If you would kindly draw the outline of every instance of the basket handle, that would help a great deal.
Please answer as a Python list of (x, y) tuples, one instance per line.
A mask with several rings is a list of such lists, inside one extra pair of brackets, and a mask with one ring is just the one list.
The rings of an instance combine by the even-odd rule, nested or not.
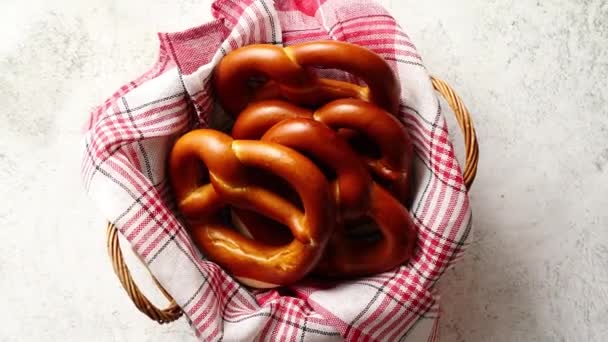
[[(118, 232), (115, 226), (110, 223), (107, 230), (107, 246), (114, 270), (123, 287), (137, 308), (143, 313), (153, 320), (160, 324), (172, 322), (180, 318), (183, 313), (181, 309), (174, 300), (151, 274), (158, 287), (170, 303), (168, 307), (164, 309), (160, 309), (150, 302), (144, 294), (139, 289), (135, 283), (125, 262), (119, 245)], [(464, 137), (466, 158), (463, 179), (467, 190), (471, 187), (476, 175), (478, 160), (478, 147), (476, 134), (469, 112), (459, 97), (449, 85), (444, 81), (435, 77), (431, 77), (432, 84), (437, 92), (439, 92), (453, 110)]]
[(181, 309), (170, 295), (158, 282), (155, 278), (151, 275), (158, 287), (170, 303), (168, 307), (164, 309), (160, 309), (150, 302), (146, 296), (141, 292), (135, 283), (125, 262), (123, 256), (119, 242), (117, 229), (113, 224), (109, 223), (107, 229), (107, 247), (114, 271), (128, 295), (137, 308), (151, 319), (161, 324), (174, 321), (181, 317), (182, 313)]
[(470, 113), (460, 98), (451, 87), (444, 81), (432, 75), (431, 80), (436, 91), (440, 93), (452, 109), (454, 113), (463, 135), (465, 147), (465, 166), (463, 174), (463, 181), (468, 191), (473, 184), (477, 171), (479, 154), (476, 134)]

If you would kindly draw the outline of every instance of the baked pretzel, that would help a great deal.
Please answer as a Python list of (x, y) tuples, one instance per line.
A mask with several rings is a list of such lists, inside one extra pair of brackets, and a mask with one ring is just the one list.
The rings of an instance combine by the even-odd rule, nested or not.
[[(325, 177), (311, 161), (288, 147), (269, 142), (236, 140), (221, 132), (209, 129), (199, 129), (187, 133), (177, 140), (170, 154), (169, 167), (170, 179), (180, 211), (188, 221), (189, 230), (194, 242), (209, 259), (217, 263), (243, 283), (253, 287), (268, 288), (292, 283), (302, 278), (315, 267), (333, 230), (335, 219), (334, 203)], [(288, 227), (295, 238), (287, 245), (274, 246), (250, 239), (238, 233), (220, 218), (219, 211), (227, 206), (250, 210), (268, 217)], [(284, 179), (298, 194), (302, 202), (303, 212), (295, 205), (267, 189), (256, 184), (250, 177), (247, 167), (263, 169)], [(200, 161), (206, 168), (210, 184), (201, 184)]]
[[(221, 60), (215, 70), (214, 79), (216, 93), (223, 108), (234, 118), (252, 101), (281, 98), (302, 106), (318, 106), (336, 98), (355, 98), (374, 103), (392, 114), (396, 114), (399, 106), (400, 85), (393, 71), (383, 58), (364, 47), (340, 41), (314, 41), (283, 47), (267, 44), (257, 44), (245, 46), (230, 52)], [(366, 87), (342, 81), (320, 78), (313, 72), (312, 67), (330, 68), (344, 70), (360, 78), (366, 83)], [(250, 79), (260, 76), (266, 77), (269, 81), (257, 90), (249, 86)]]
[[(293, 149), (323, 164), (324, 168), (329, 170), (336, 175), (329, 186), (339, 209), (338, 221), (360, 216), (369, 206), (371, 178), (364, 165), (344, 140), (328, 127), (310, 118), (297, 118), (285, 119), (274, 125), (261, 137), (261, 141), (267, 141), (283, 145)], [(244, 132), (238, 132), (233, 136), (238, 139), (256, 139), (256, 136), (241, 134)]]
[(371, 188), (371, 204), (364, 216), (375, 222), (382, 236), (380, 240), (370, 241), (349, 236), (349, 232), (354, 226), (354, 222), (344, 222), (336, 228), (327, 246), (323, 257), (314, 272), (319, 275), (330, 277), (347, 277), (371, 275), (387, 271), (404, 263), (411, 258), (415, 250), (417, 234), (412, 218), (406, 208), (381, 186), (374, 182)]
[(270, 100), (253, 103), (246, 108), (238, 117), (232, 129), (232, 136), (238, 139), (259, 139), (266, 131), (285, 118), (306, 117), (312, 118), (342, 133), (344, 137), (353, 136), (353, 131), (368, 138), (379, 150), (379, 156), (362, 156), (378, 182), (387, 188), (401, 203), (406, 204), (410, 193), (411, 171), (413, 148), (408, 132), (398, 119), (374, 105), (358, 99), (339, 99), (328, 103), (314, 112), (280, 100)]
[(336, 130), (341, 129), (349, 129), (363, 135), (374, 143), (379, 148), (379, 156), (363, 156), (377, 181), (386, 187), (402, 204), (406, 204), (410, 196), (411, 172), (413, 157), (413, 146), (408, 132), (398, 119), (372, 104), (357, 99), (340, 99), (331, 102), (316, 110), (312, 117)]
[[(325, 125), (310, 118), (296, 117), (282, 120), (273, 126), (262, 136), (261, 140), (277, 143), (294, 149), (308, 156), (332, 171), (337, 175), (332, 183), (334, 197), (338, 205), (339, 211), (337, 228), (329, 243), (324, 257), (318, 266), (317, 273), (332, 277), (368, 275), (385, 271), (401, 264), (411, 257), (415, 244), (416, 235), (412, 221), (406, 209), (390, 194), (372, 181), (363, 163), (343, 139), (335, 132)], [(348, 233), (351, 224), (363, 218), (368, 218), (375, 222), (383, 239), (372, 242), (349, 238)], [(249, 224), (245, 223), (243, 228), (257, 240), (264, 240), (273, 238), (266, 229), (251, 220)], [(256, 138), (245, 134), (259, 132), (259, 125), (248, 131), (246, 125), (241, 121), (236, 135), (241, 139)], [(243, 120), (248, 123), (252, 123), (247, 116), (241, 116), (237, 121)], [(266, 125), (268, 121), (260, 120)]]

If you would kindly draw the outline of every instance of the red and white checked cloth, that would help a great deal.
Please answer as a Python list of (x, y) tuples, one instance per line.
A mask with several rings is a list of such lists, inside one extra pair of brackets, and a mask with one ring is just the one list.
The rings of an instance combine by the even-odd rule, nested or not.
[[(463, 253), (471, 227), (471, 213), (460, 167), (456, 160), (440, 105), (420, 56), (409, 38), (386, 10), (376, 3), (359, 0), (324, 0), (310, 1), (288, 0), (221, 0), (213, 2), (212, 11), (216, 20), (182, 32), (159, 35), (160, 49), (158, 61), (148, 72), (122, 87), (91, 114), (83, 140), (82, 178), (85, 188), (108, 220), (116, 225), (164, 288), (173, 296), (201, 340), (249, 341), (254, 340), (324, 341), (344, 339), (354, 341), (433, 341), (437, 339), (438, 303), (433, 288), (440, 275)], [(207, 261), (192, 244), (184, 228), (176, 218), (165, 171), (165, 163), (171, 140), (193, 126), (222, 125), (221, 114), (211, 97), (210, 76), (214, 67), (226, 53), (246, 44), (261, 43), (288, 45), (304, 41), (322, 39), (341, 40), (365, 46), (384, 57), (396, 71), (402, 85), (400, 117), (410, 131), (415, 147), (415, 197), (411, 209), (420, 238), (415, 258), (397, 270), (375, 276), (332, 284), (302, 283), (287, 289), (252, 292), (242, 287), (216, 265)]]

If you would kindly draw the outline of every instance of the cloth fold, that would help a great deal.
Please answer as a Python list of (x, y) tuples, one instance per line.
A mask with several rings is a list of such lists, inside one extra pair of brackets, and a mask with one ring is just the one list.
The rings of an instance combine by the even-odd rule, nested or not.
[[(260, 0), (218, 0), (210, 6), (216, 20), (181, 32), (159, 34), (159, 58), (149, 71), (120, 88), (102, 104), (92, 111), (84, 132), (81, 170), (83, 186), (105, 217), (116, 226), (161, 284), (175, 299), (198, 337), (205, 341), (217, 340), (236, 341), (264, 340), (317, 341), (349, 340), (354, 341), (436, 341), (439, 306), (433, 287), (445, 270), (463, 254), (471, 229), (471, 211), (459, 164), (456, 160), (441, 107), (421, 58), (409, 37), (386, 10), (374, 2), (353, 0), (282, 1)], [(218, 266), (206, 260), (191, 242), (183, 226), (177, 218), (165, 170), (166, 158), (173, 140), (188, 130), (198, 127), (224, 128), (229, 123), (214, 101), (210, 79), (214, 67), (225, 54), (241, 46), (257, 43), (284, 45), (319, 39), (342, 40), (367, 47), (387, 60), (398, 76), (402, 87), (399, 118), (408, 128), (415, 147), (415, 196), (410, 211), (415, 221), (419, 239), (415, 257), (406, 265), (379, 275), (333, 283), (304, 282), (280, 290), (250, 291), (235, 281)], [(352, 75), (329, 69), (331, 76), (359, 83)]]

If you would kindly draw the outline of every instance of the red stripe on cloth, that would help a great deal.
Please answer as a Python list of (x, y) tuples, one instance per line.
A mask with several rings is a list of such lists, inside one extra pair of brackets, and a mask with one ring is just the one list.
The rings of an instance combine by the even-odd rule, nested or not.
[(452, 240), (456, 240), (458, 235), (467, 229), (465, 219), (470, 213), (470, 204), (469, 199), (465, 197), (461, 206), (453, 210), (458, 213), (458, 214), (454, 223), (452, 223), (452, 228), (448, 236)]
[(323, 31), (320, 31), (316, 32), (310, 32), (312, 33), (304, 32), (297, 32), (283, 33), (284, 40), (287, 41), (298, 41), (321, 40), (328, 39), (330, 38), (327, 32)]
[(263, 340), (267, 337), (270, 341), (270, 334), (272, 330), (274, 330), (276, 323), (277, 325), (277, 320), (272, 318), (274, 314), (275, 309), (274, 308), (276, 304), (275, 303), (277, 302), (272, 302), (270, 303), (264, 307), (268, 309), (270, 315), (270, 319), (268, 320), (259, 334), (259, 340)]
[[(207, 339), (212, 340), (216, 338), (220, 333), (219, 328), (222, 323), (213, 321), (219, 321), (220, 315), (219, 301), (215, 298), (213, 298), (211, 287), (217, 288), (215, 282), (219, 281), (219, 277), (211, 277), (214, 282), (212, 286), (205, 286), (202, 294), (197, 302), (193, 307), (189, 309), (190, 316), (194, 316), (194, 313), (203, 307), (202, 311), (196, 315), (192, 324), (202, 333), (206, 333)], [(209, 297), (210, 301), (210, 304), (203, 306), (201, 305), (206, 302)]]
[[(438, 222), (438, 217), (439, 211), (444, 204), (446, 199), (448, 200), (448, 203), (451, 204), (455, 197), (453, 191), (449, 191), (448, 187), (443, 186), (439, 188), (439, 197), (441, 200), (441, 202), (436, 204), (433, 208), (429, 216), (429, 220), (427, 226), (433, 229), (439, 226), (435, 223)], [(443, 232), (443, 228), (437, 233), (442, 234)], [(449, 204), (448, 208), (449, 210)], [(446, 195), (447, 192), (447, 197)]]
[[(132, 143), (130, 144), (126, 144), (125, 147), (125, 154), (131, 163), (135, 165), (135, 168), (140, 170), (143, 169), (139, 159), (139, 152), (135, 149), (134, 145), (136, 144)], [(119, 112), (120, 108), (118, 107), (117, 103), (113, 103), (115, 104), (112, 106), (114, 111)]]
[(263, 18), (259, 20), (260, 26), (260, 40), (263, 42), (268, 42), (269, 38), (268, 33), (270, 30), (267, 26), (266, 20), (266, 16), (262, 15), (261, 16), (260, 10), (258, 5), (254, 8), (255, 14)]
[[(286, 329), (287, 331), (285, 332), (287, 339), (291, 342), (296, 342), (296, 337), (298, 332), (295, 326), (287, 324), (284, 325), (286, 325)], [(297, 315), (301, 309), (299, 307), (298, 308), (296, 303), (289, 303), (287, 308), (288, 312), (287, 313), (289, 317), (292, 317)]]
[(159, 56), (157, 61), (151, 68), (136, 79), (122, 86), (108, 98), (104, 102), (101, 106), (96, 107), (91, 113), (89, 117), (88, 123), (85, 127), (85, 130), (89, 130), (99, 123), (99, 119), (111, 106), (115, 105), (117, 100), (125, 94), (136, 88), (145, 82), (158, 77), (159, 76), (168, 69), (171, 59), (167, 55), (161, 41), (161, 45), (159, 51)]
[[(402, 49), (415, 53), (412, 46), (414, 45), (400, 37), (388, 37), (384, 36), (371, 38), (368, 36), (361, 36), (354, 39), (350, 38), (349, 42), (367, 46), (376, 45), (384, 45), (401, 46)], [(406, 48), (407, 47), (412, 48), (411, 50)], [(400, 45), (405, 45), (405, 47)]]
[(324, 308), (322, 305), (311, 299), (308, 300), (310, 306), (316, 311), (325, 317), (324, 324), (325, 325), (333, 326), (345, 339), (350, 340), (356, 340), (356, 336), (360, 336), (365, 335), (361, 333), (358, 327), (350, 325), (342, 320), (338, 317), (332, 312)]
[[(132, 115), (129, 117), (124, 114), (117, 116), (109, 117), (109, 122), (104, 126), (100, 126), (95, 132), (102, 132), (106, 134), (111, 133), (120, 133), (135, 138), (139, 138), (139, 133), (135, 132), (135, 130), (151, 126), (166, 121), (174, 121), (176, 116), (186, 116), (187, 114), (186, 109), (187, 103), (184, 98), (179, 98), (173, 102), (156, 107), (154, 107), (139, 114)], [(113, 140), (104, 140), (103, 143), (111, 143)], [(130, 134), (124, 134), (125, 131), (130, 132)]]
[(429, 124), (415, 115), (402, 115), (403, 120), (404, 118), (405, 123), (411, 131), (415, 131), (417, 133), (424, 134), (427, 141), (430, 141), (431, 137), (434, 133), (433, 134), (433, 130), (440, 130), (448, 134), (447, 127), (443, 124), (443, 121), (439, 121), (436, 125)]
[[(367, 327), (372, 324), (376, 324), (366, 332), (371, 336), (382, 327), (387, 327), (387, 323), (399, 312), (403, 314), (419, 317), (423, 312), (416, 310), (416, 306), (407, 305), (403, 306), (398, 304), (394, 306), (390, 313), (386, 313), (386, 309), (390, 303), (396, 300), (399, 303), (407, 303), (411, 302), (416, 303), (416, 298), (425, 296), (426, 292), (415, 285), (406, 283), (406, 279), (410, 277), (398, 276), (391, 280), (387, 285), (386, 291), (393, 294), (397, 298), (395, 299), (389, 297), (388, 295), (384, 296), (383, 301), (374, 314), (369, 316), (367, 321), (363, 322), (361, 326)], [(378, 320), (382, 313), (384, 319)], [(384, 336), (388, 333), (382, 333), (378, 336)], [(393, 325), (397, 323), (394, 321)]]
[(338, 24), (341, 30), (346, 31), (354, 28), (358, 28), (362, 25), (379, 27), (386, 27), (397, 28), (395, 20), (391, 17), (384, 15), (376, 15), (362, 18), (358, 18), (350, 20), (344, 24)]
[[(104, 126), (96, 126), (92, 136), (98, 138), (91, 141), (91, 148), (95, 157), (102, 161), (109, 157), (109, 153), (116, 149), (117, 146), (132, 142), (140, 138), (140, 133), (148, 132), (155, 132), (159, 135), (163, 135), (160, 133), (166, 133), (161, 129), (171, 130), (180, 124), (179, 120), (163, 127), (157, 127), (151, 130), (147, 129), (141, 129), (146, 127), (135, 126), (130, 118), (121, 115), (110, 117), (110, 121)], [(186, 104), (184, 102), (160, 107), (160, 108), (151, 109), (147, 114), (154, 114), (173, 109), (173, 105)], [(174, 120), (166, 114), (160, 117), (159, 122), (166, 120)], [(151, 123), (158, 123), (154, 120), (150, 120)], [(174, 116), (171, 112), (169, 115)], [(136, 130), (140, 129), (140, 132)]]
[(364, 24), (354, 24), (348, 28), (340, 27), (341, 33), (346, 37), (348, 41), (358, 38), (362, 39), (372, 37), (384, 38), (391, 37), (397, 42), (401, 42), (404, 46), (405, 49), (411, 48), (410, 51), (415, 52), (415, 45), (410, 41), (409, 37), (398, 28), (393, 25), (385, 25), (381, 22), (379, 23), (369, 22)]
[[(458, 213), (462, 212), (461, 208), (456, 207), (458, 204), (462, 205), (465, 203), (461, 203), (462, 196), (459, 192), (452, 189), (448, 188), (450, 193), (449, 200), (446, 202), (444, 198), (443, 204), (447, 202), (447, 209), (445, 209), (445, 213), (442, 218), (437, 225), (436, 232), (442, 235), (447, 235), (451, 239), (455, 238), (453, 231), (457, 229), (446, 231), (447, 227), (452, 227), (447, 223), (455, 219), (454, 213)], [(462, 221), (452, 222), (456, 227), (461, 227)]]
[(243, 13), (243, 17), (244, 17), (247, 23), (247, 26), (248, 30), (246, 30), (248, 38), (247, 42), (243, 45), (247, 45), (255, 43), (255, 33), (254, 33), (256, 29), (255, 25), (254, 20), (251, 13), (250, 12), (245, 10)]
[(383, 329), (379, 334), (381, 336), (385, 336), (386, 340), (389, 341), (397, 340), (397, 336), (402, 334), (406, 331), (410, 329), (416, 320), (420, 319), (425, 309), (433, 305), (433, 301), (432, 296), (428, 295), (423, 297), (423, 301), (419, 302), (418, 309), (419, 314), (406, 316), (406, 319), (400, 320), (396, 320), (391, 324)]
[[(415, 44), (412, 43), (409, 36), (403, 32), (400, 28), (393, 25), (380, 22), (368, 23), (370, 22), (363, 24), (353, 24), (352, 27), (342, 27), (343, 34), (351, 39), (360, 38), (362, 39), (372, 37), (385, 38), (390, 37), (396, 40), (395, 41), (396, 45), (406, 45), (402, 47), (411, 50), (412, 52), (416, 52)], [(374, 35), (366, 35), (365, 32), (373, 32)]]
[(127, 144), (125, 147), (126, 151), (125, 152), (127, 158), (128, 158), (129, 162), (133, 164), (134, 165), (136, 169), (141, 170), (143, 169), (141, 163), (140, 164), (139, 154), (134, 145), (136, 145), (133, 143), (131, 144)]
[[(435, 204), (430, 201), (425, 201), (419, 214), (417, 210), (417, 216), (423, 221), (424, 221), (427, 226), (430, 226), (429, 221), (433, 219), (428, 216), (429, 210), (432, 210), (432, 205)], [(436, 191), (441, 191), (440, 182), (436, 178), (431, 175), (431, 179), (427, 192), (426, 198), (430, 199), (434, 198)]]
[(297, 322), (298, 321), (289, 315), (289, 308), (290, 304), (290, 300), (280, 301), (276, 307), (276, 316), (280, 318), (274, 326), (268, 340), (269, 342), (281, 340), (285, 341), (288, 337), (285, 333), (286, 325), (289, 325), (283, 321)]
[[(397, 46), (401, 45), (402, 48), (415, 53), (416, 51), (415, 45), (410, 41), (409, 37), (400, 30), (391, 25), (380, 25), (368, 24), (366, 25), (353, 25), (353, 27), (343, 30), (343, 35), (349, 39), (347, 40), (355, 42), (371, 37), (376, 37), (385, 39), (389, 37), (394, 40), (393, 44)], [(378, 36), (368, 34), (371, 32), (376, 33), (376, 29), (381, 34)]]
[[(406, 309), (408, 308), (402, 306), (394, 300), (387, 296), (385, 296), (382, 306), (388, 308), (391, 304), (393, 307), (390, 312), (386, 312), (386, 310), (383, 312), (384, 318), (380, 320), (375, 319), (375, 322), (369, 319), (366, 323), (362, 324), (362, 326), (367, 326), (374, 325), (366, 332), (371, 336), (378, 335), (380, 338), (385, 335), (375, 333), (382, 327), (386, 327), (388, 323), (392, 320), (401, 320), (402, 315), (398, 315), (398, 313), (405, 314), (412, 314)], [(377, 318), (379, 316), (379, 312), (375, 317)]]
[[(250, 5), (254, 1), (250, 0), (235, 1), (227, 0), (220, 0), (212, 3), (212, 15), (216, 18), (226, 18), (233, 26), (237, 22), (241, 12), (242, 12), (244, 6)], [(228, 16), (228, 18), (225, 17)], [(229, 27), (232, 28), (232, 26)]]
[[(149, 186), (149, 181), (137, 170), (133, 169), (131, 165), (125, 163), (126, 157), (120, 153), (117, 153), (116, 156), (111, 158), (106, 161), (107, 166), (113, 169), (117, 175), (121, 175), (121, 181), (126, 182), (133, 186), (133, 192), (140, 194), (145, 194), (146, 187)], [(152, 197), (144, 195), (140, 200), (142, 202), (140, 210), (134, 215), (146, 215), (151, 211), (155, 213), (159, 211), (164, 213), (166, 209), (158, 199), (157, 197)], [(141, 241), (129, 241), (140, 256), (145, 260), (150, 252), (150, 248), (142, 249), (142, 245)], [(148, 224), (146, 233), (148, 236), (157, 234), (159, 229), (164, 229), (155, 224)], [(123, 224), (122, 226), (117, 226), (124, 236), (129, 236), (129, 232), (134, 228)], [(176, 234), (176, 241), (187, 244), (187, 237), (180, 234)], [(160, 234), (154, 242), (167, 237), (166, 235)], [(151, 246), (156, 247), (156, 243)]]
[[(247, 314), (258, 311), (262, 307), (258, 303), (253, 297), (244, 295), (247, 293), (236, 281), (231, 278), (226, 278), (225, 281), (231, 284), (231, 288), (235, 286), (239, 287), (235, 295), (232, 296), (232, 302), (222, 314), (227, 315), (228, 313), (233, 314), (243, 313)], [(224, 316), (230, 318), (237, 317), (235, 316)]]
[[(172, 219), (171, 215), (154, 196), (153, 192), (146, 194), (140, 198), (141, 205), (134, 216), (138, 220), (129, 221), (119, 226), (120, 230), (127, 239), (133, 245), (134, 249), (140, 252), (142, 257), (146, 257), (147, 255), (146, 250), (142, 251), (143, 242), (130, 239), (131, 235), (130, 233), (134, 230), (144, 230), (145, 234), (144, 238), (158, 233), (158, 229), (162, 229), (156, 223), (148, 219), (147, 218), (146, 214), (151, 211), (155, 212), (159, 211), (162, 219), (163, 217), (168, 221)], [(113, 162), (117, 159), (113, 158), (107, 164), (112, 167), (119, 168), (121, 167)], [(134, 227), (131, 225), (140, 220), (139, 218), (145, 218), (136, 226)], [(131, 169), (132, 170), (122, 169), (127, 172), (130, 171), (135, 174), (139, 173), (135, 170)]]

